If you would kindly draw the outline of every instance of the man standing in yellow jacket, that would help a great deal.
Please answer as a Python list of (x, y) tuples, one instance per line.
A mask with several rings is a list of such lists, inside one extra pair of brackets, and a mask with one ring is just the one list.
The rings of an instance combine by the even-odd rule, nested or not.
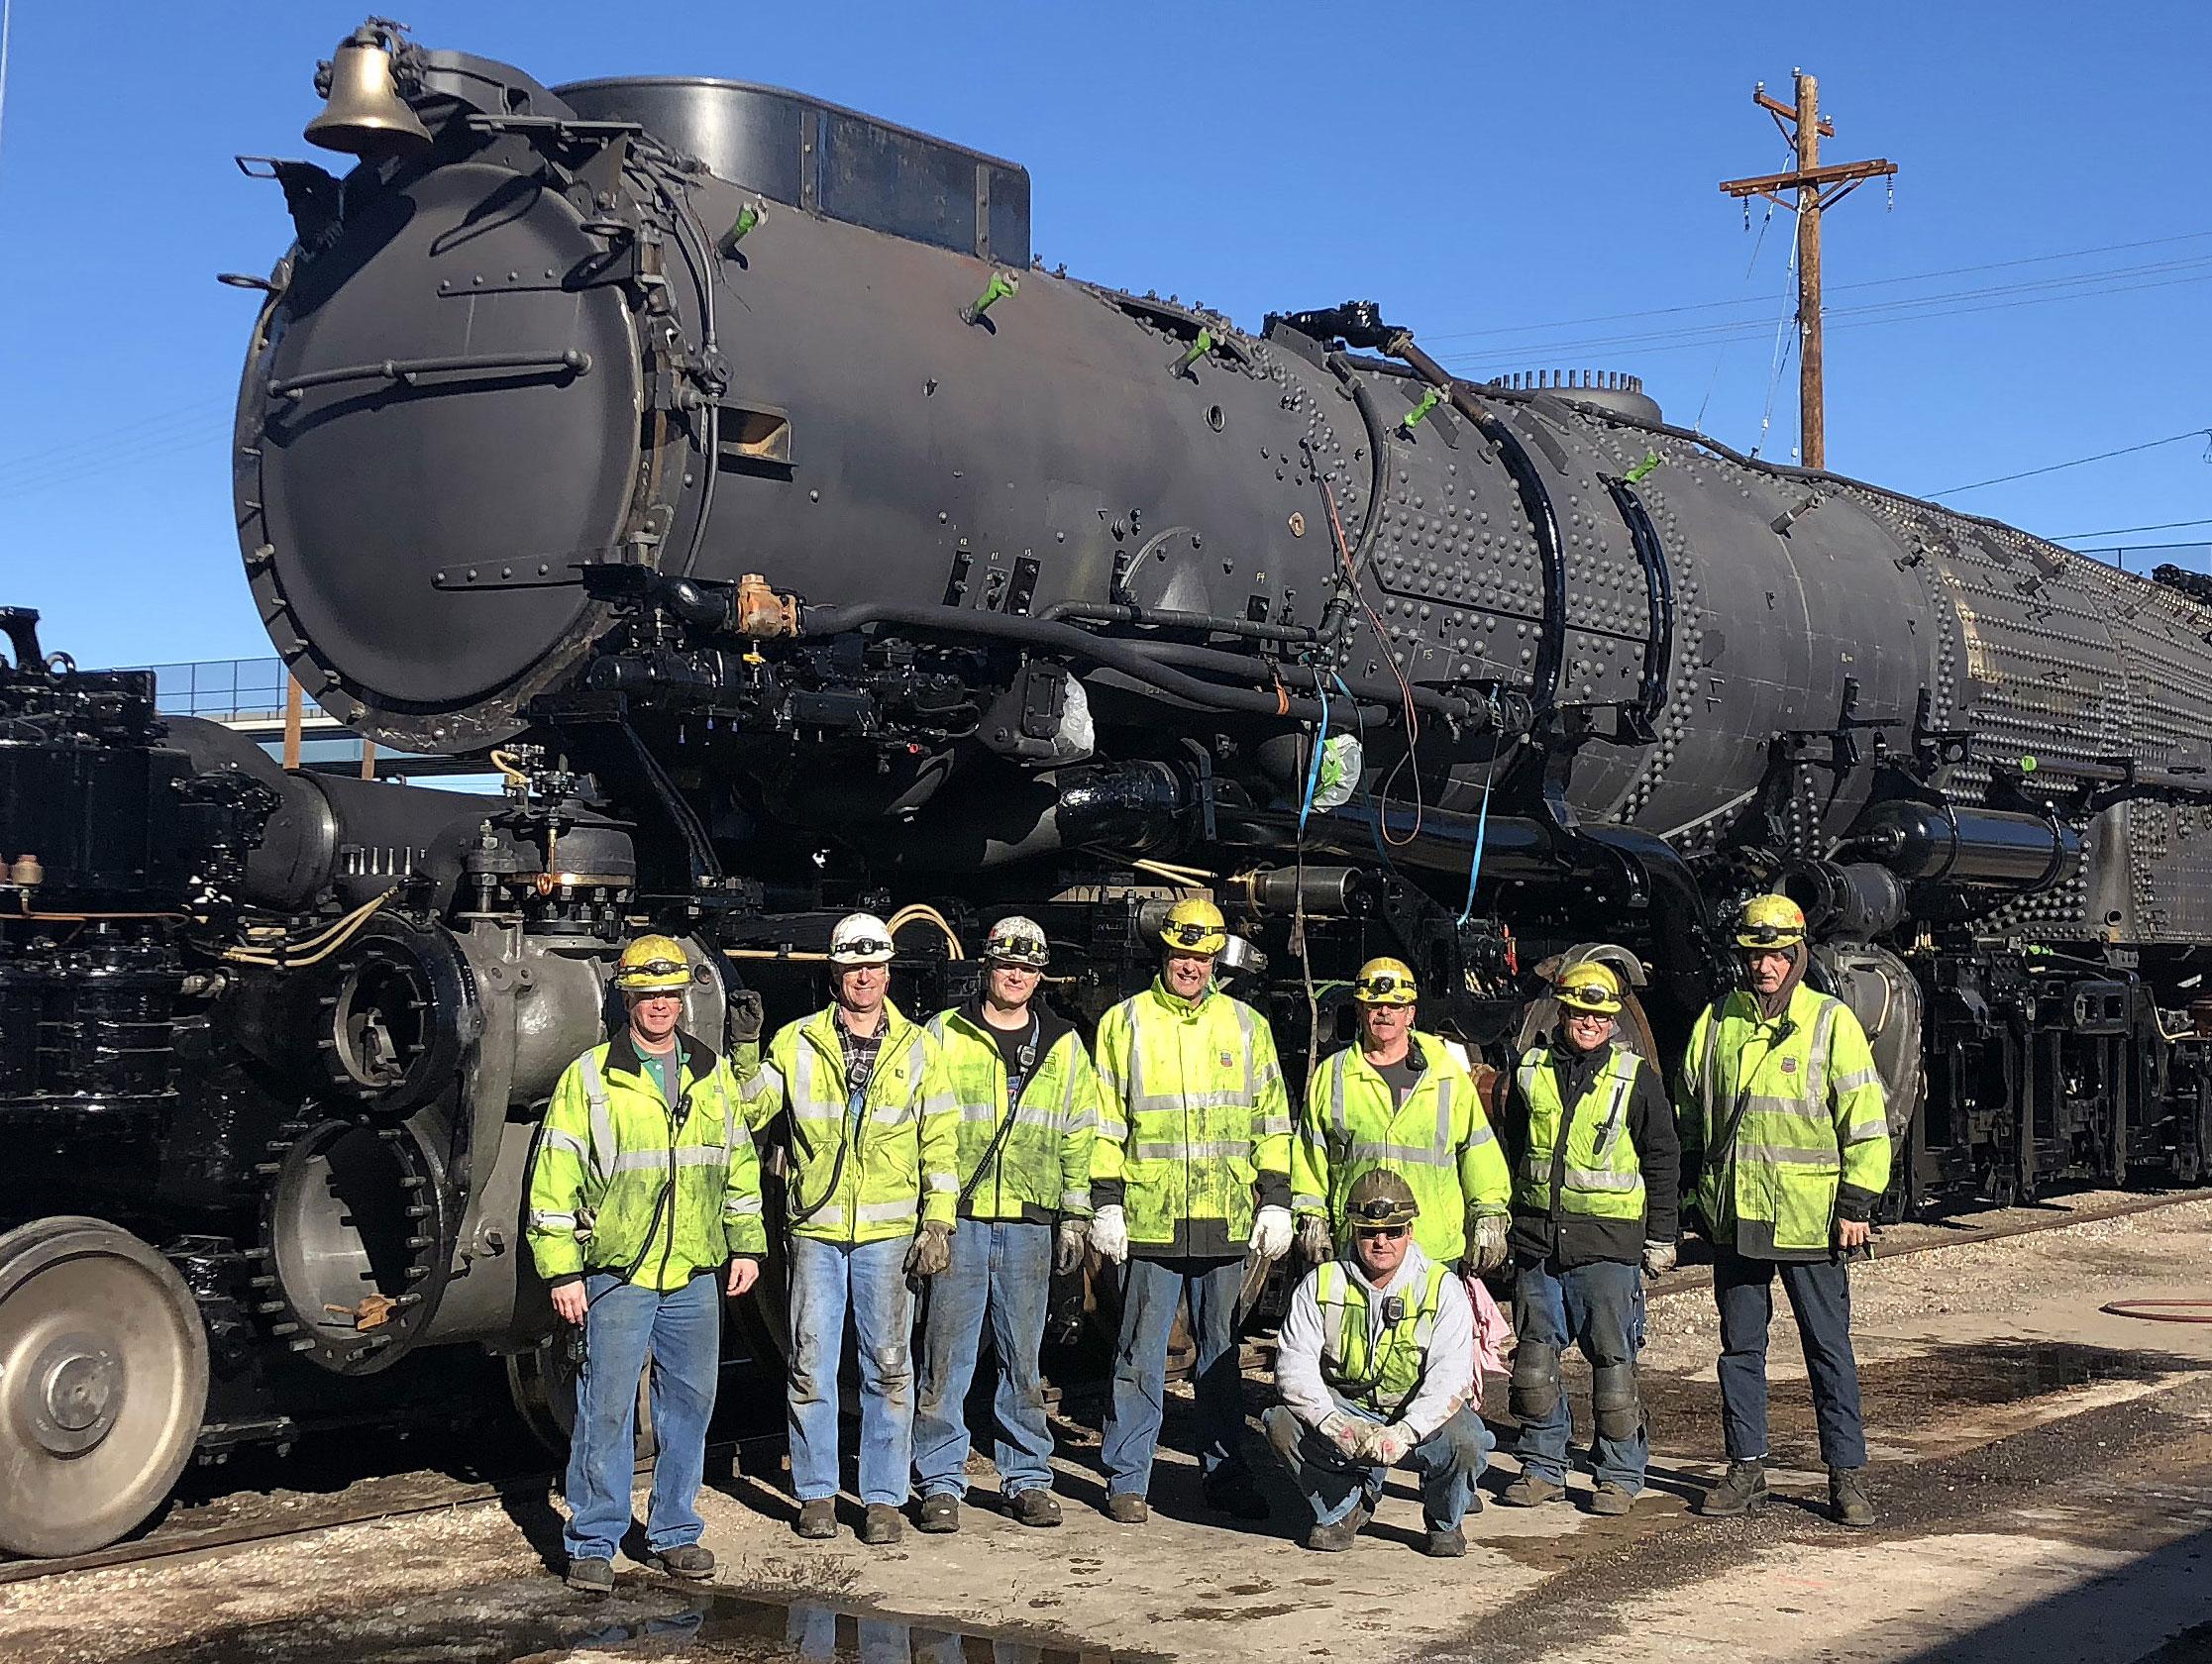
[(1375, 958), (1361, 967), (1353, 988), (1360, 1027), (1358, 1043), (1327, 1058), (1310, 1077), (1305, 1117), (1294, 1146), (1293, 1189), (1302, 1250), (1310, 1265), (1326, 1264), (1343, 1239), (1346, 1196), (1361, 1174), (1389, 1166), (1412, 1188), (1419, 1207), (1415, 1240), (1426, 1260), (1481, 1276), (1497, 1269), (1506, 1259), (1510, 1174), (1474, 1082), (1438, 1037), (1417, 1029), (1419, 989), (1410, 967), (1394, 958)]
[(805, 1539), (833, 1538), (839, 1475), (838, 1376), (848, 1308), (856, 1331), (862, 1392), (859, 1466), (863, 1541), (877, 1546), (898, 1541), (909, 1482), (913, 1402), (911, 1283), (940, 1274), (948, 1264), (956, 1210), (958, 1108), (938, 1044), (887, 998), (893, 947), (888, 927), (874, 915), (854, 913), (838, 921), (830, 945), (832, 1004), (776, 1032), (763, 1066), (765, 1118), (780, 1104), (788, 1111), (790, 1160), (787, 1194), (790, 1307), (789, 1422), (793, 1489), (801, 1505), (794, 1529)]
[(1709, 1516), (1735, 1517), (1763, 1506), (1767, 1498), (1766, 1346), (1777, 1271), (1802, 1336), (1835, 1518), (1850, 1527), (1873, 1524), (1856, 1366), (1850, 1336), (1848, 1257), (1870, 1243), (1872, 1209), (1888, 1184), (1891, 1157), (1883, 1091), (1865, 1033), (1848, 1006), (1804, 987), (1806, 920), (1795, 902), (1780, 894), (1761, 894), (1744, 904), (1735, 938), (1742, 956), (1742, 984), (1699, 1015), (1688, 1040), (1676, 1102), (1682, 1145), (1684, 1196), (1716, 1249), (1714, 1285), (1721, 1324), (1720, 1380), (1729, 1470), (1699, 1508)]
[(710, 1576), (715, 1558), (697, 1541), (703, 1527), (694, 1503), (703, 1474), (705, 1432), (717, 1385), (721, 1312), (716, 1288), (725, 1264), (727, 1294), (739, 1297), (753, 1287), (766, 1246), (756, 1154), (743, 1113), (757, 1079), (741, 1089), (723, 1058), (678, 1026), (692, 971), (681, 944), (658, 935), (639, 938), (622, 951), (614, 979), (629, 1010), (624, 1031), (580, 1056), (562, 1076), (549, 1105), (533, 1161), (525, 1230), (558, 1317), (580, 1330), (583, 1352), (566, 1484), (568, 1583), (585, 1591), (611, 1591), (614, 1550), (630, 1524), (637, 1383), (651, 1353), (651, 1406), (658, 1449), (647, 1526), (647, 1546), (662, 1569), (692, 1580)]
[(1215, 961), (1228, 943), (1223, 916), (1211, 900), (1180, 901), (1166, 916), (1162, 972), (1151, 988), (1109, 1009), (1099, 1025), (1095, 1055), (1102, 1084), (1102, 1126), (1094, 1152), (1092, 1244), (1110, 1262), (1128, 1261), (1127, 1291), (1101, 1459), (1108, 1482), (1107, 1516), (1135, 1525), (1148, 1517), (1146, 1494), (1163, 1415), (1167, 1343), (1178, 1305), (1187, 1295), (1198, 1343), (1196, 1386), (1204, 1492), (1209, 1506), (1240, 1518), (1268, 1516), (1241, 1449), (1243, 1410), (1235, 1319), (1246, 1258), (1274, 1260), (1287, 1251), (1293, 1236), (1290, 1203), (1291, 1119), (1274, 1038), (1261, 1013), (1211, 987)]

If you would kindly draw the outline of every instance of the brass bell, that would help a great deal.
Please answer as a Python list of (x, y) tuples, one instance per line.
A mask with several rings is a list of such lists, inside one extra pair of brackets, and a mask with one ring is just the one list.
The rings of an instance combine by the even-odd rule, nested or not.
[(363, 156), (404, 154), (428, 145), (432, 136), (398, 92), (389, 49), (373, 27), (366, 24), (338, 46), (331, 63), (326, 108), (305, 127), (303, 137), (312, 144)]

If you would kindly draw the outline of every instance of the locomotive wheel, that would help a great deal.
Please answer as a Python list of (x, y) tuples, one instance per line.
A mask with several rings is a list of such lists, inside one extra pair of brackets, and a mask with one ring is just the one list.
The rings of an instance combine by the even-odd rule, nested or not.
[(69, 1216), (39, 1220), (0, 1236), (0, 1551), (37, 1557), (79, 1553), (107, 1545), (141, 1524), (164, 1500), (193, 1452), (208, 1393), (208, 1344), (195, 1299), (173, 1267), (148, 1243), (100, 1219)]
[[(573, 1435), (579, 1378), (576, 1365), (571, 1356), (571, 1329), (565, 1324), (529, 1351), (507, 1355), (506, 1370), (509, 1389), (516, 1410), (533, 1436), (554, 1454), (566, 1456)], [(638, 1382), (634, 1435), (635, 1456), (638, 1463), (650, 1462), (658, 1451), (650, 1405), (650, 1363)]]

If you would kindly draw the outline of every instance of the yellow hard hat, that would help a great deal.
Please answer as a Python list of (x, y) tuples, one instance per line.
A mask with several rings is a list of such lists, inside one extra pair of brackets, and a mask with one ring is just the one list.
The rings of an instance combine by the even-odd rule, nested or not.
[(1413, 970), (1403, 961), (1390, 957), (1376, 957), (1360, 966), (1354, 986), (1354, 999), (1360, 1003), (1391, 1006), (1414, 1004), (1420, 995)]
[(1169, 911), (1160, 934), (1161, 942), (1177, 952), (1218, 955), (1226, 945), (1225, 919), (1219, 908), (1210, 900), (1195, 898), (1177, 902)]
[(616, 988), (626, 993), (680, 992), (687, 988), (692, 980), (688, 956), (682, 944), (669, 936), (654, 934), (636, 938), (624, 948), (618, 960), (614, 978)]
[(1770, 949), (1796, 946), (1804, 941), (1807, 927), (1804, 913), (1798, 904), (1787, 896), (1777, 893), (1764, 893), (1752, 897), (1744, 903), (1738, 923), (1736, 939), (1738, 946), (1749, 949)]
[(1583, 962), (1564, 971), (1553, 985), (1553, 994), (1562, 1005), (1572, 1009), (1608, 1015), (1618, 1014), (1623, 1008), (1623, 991), (1620, 977), (1609, 965), (1595, 960)]

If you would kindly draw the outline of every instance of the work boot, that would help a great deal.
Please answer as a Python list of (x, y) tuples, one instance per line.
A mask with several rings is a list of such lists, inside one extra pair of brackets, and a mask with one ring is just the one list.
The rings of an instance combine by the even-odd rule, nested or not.
[(1587, 1508), (1591, 1514), (1601, 1516), (1620, 1516), (1629, 1514), (1633, 1506), (1633, 1496), (1618, 1485), (1605, 1483), (1596, 1486)]
[(1865, 1469), (1861, 1468), (1830, 1468), (1830, 1493), (1833, 1515), (1840, 1524), (1854, 1528), (1872, 1527), (1876, 1519), (1866, 1482)]
[(867, 1504), (859, 1536), (863, 1543), (873, 1546), (889, 1545), (901, 1540), (903, 1532), (903, 1521), (897, 1508), (890, 1504)]
[(1238, 1473), (1207, 1482), (1203, 1487), (1204, 1500), (1210, 1508), (1241, 1520), (1256, 1521), (1268, 1519), (1272, 1510), (1247, 1474)]
[(564, 1581), (570, 1588), (594, 1594), (610, 1594), (614, 1587), (612, 1560), (600, 1558), (581, 1558), (569, 1561)]
[(916, 1520), (919, 1529), (926, 1533), (937, 1534), (957, 1532), (960, 1524), (959, 1500), (951, 1494), (940, 1493), (926, 1496), (919, 1505)]
[(1424, 1552), (1432, 1558), (1456, 1558), (1465, 1556), (1466, 1546), (1464, 1534), (1460, 1526), (1439, 1527), (1430, 1522), (1426, 1528)]
[(1115, 1494), (1108, 1498), (1106, 1508), (1106, 1515), (1113, 1522), (1130, 1525), (1143, 1525), (1149, 1518), (1148, 1505), (1143, 1497), (1133, 1494)]
[(1729, 1518), (1741, 1516), (1764, 1507), (1769, 1496), (1762, 1458), (1744, 1461), (1732, 1460), (1722, 1481), (1707, 1492), (1700, 1502), (1697, 1512), (1706, 1517)]
[(835, 1505), (833, 1499), (819, 1499), (802, 1502), (794, 1526), (795, 1533), (801, 1538), (813, 1540), (827, 1540), (835, 1537), (836, 1531)]
[(1351, 1548), (1359, 1531), (1372, 1516), (1366, 1506), (1355, 1504), (1349, 1512), (1333, 1523), (1313, 1525), (1305, 1543), (1309, 1550), (1319, 1552), (1340, 1552)]
[(1012, 1516), (1019, 1524), (1032, 1527), (1054, 1527), (1063, 1523), (1059, 1502), (1049, 1490), (1041, 1487), (1033, 1487), (1016, 1493), (1009, 1504)]
[(710, 1579), (715, 1569), (715, 1557), (711, 1551), (695, 1542), (659, 1551), (653, 1557), (653, 1565), (674, 1576), (694, 1581)]
[(1564, 1487), (1544, 1479), (1526, 1468), (1502, 1493), (1501, 1501), (1513, 1507), (1533, 1507), (1563, 1499), (1566, 1494)]

